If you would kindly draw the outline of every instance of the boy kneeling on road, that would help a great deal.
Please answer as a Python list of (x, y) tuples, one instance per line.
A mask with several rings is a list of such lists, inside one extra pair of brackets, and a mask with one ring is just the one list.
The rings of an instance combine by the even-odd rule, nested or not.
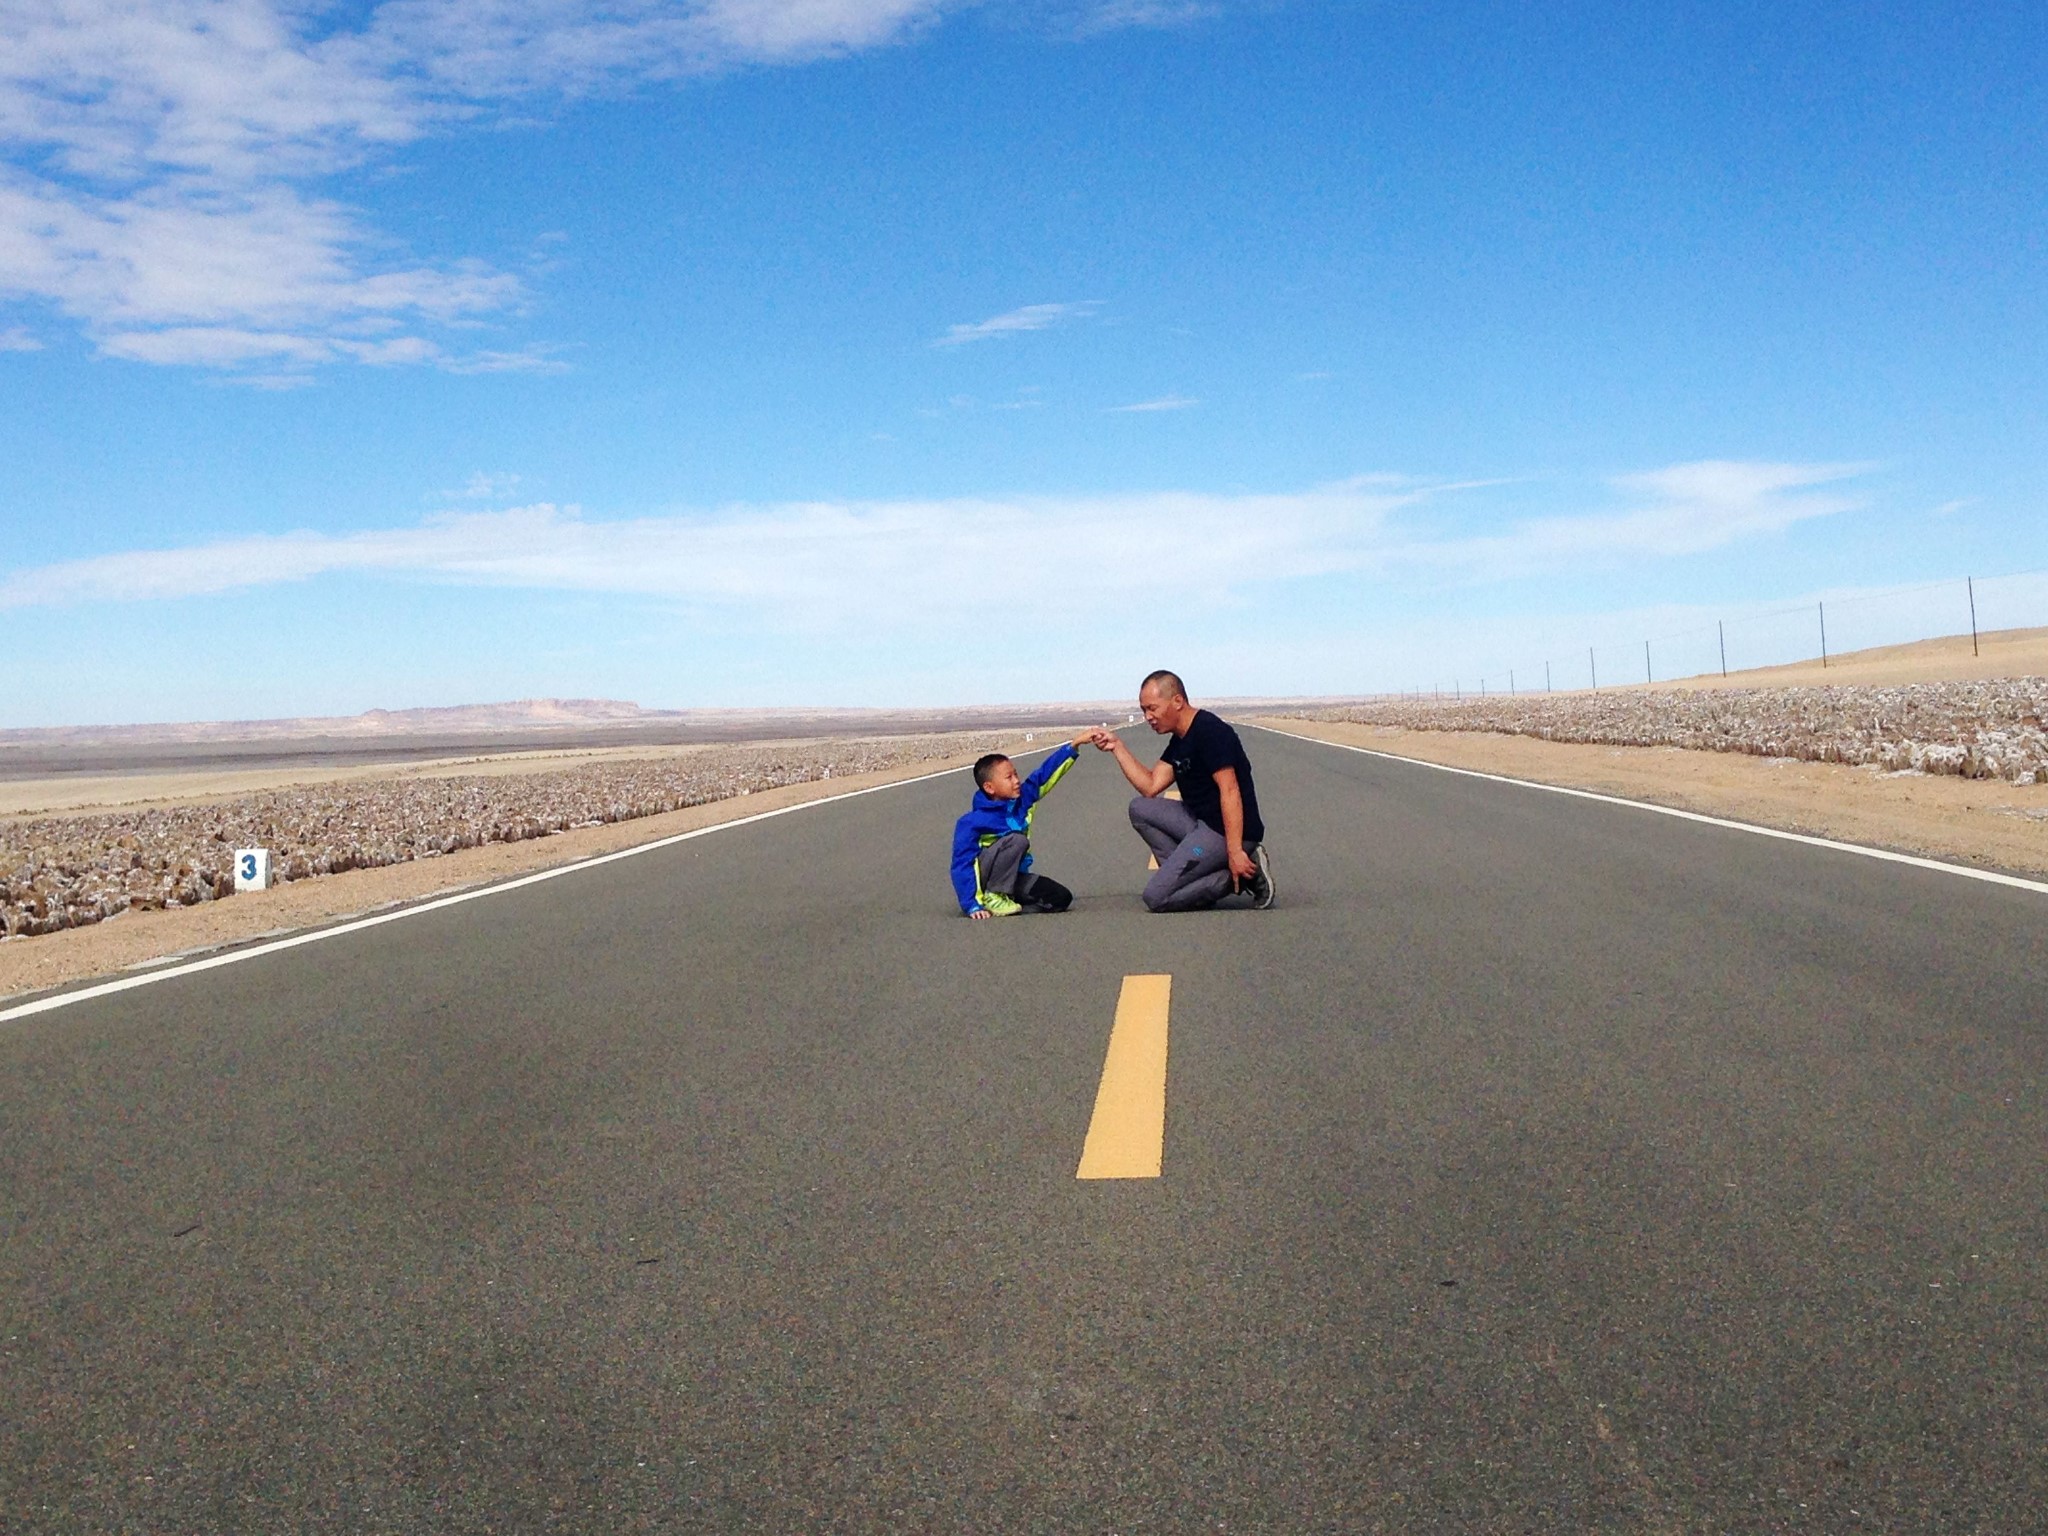
[(1036, 805), (1074, 765), (1078, 744), (1094, 740), (1091, 731), (1057, 747), (1029, 777), (1020, 779), (1015, 763), (1006, 755), (993, 752), (977, 760), (972, 771), (977, 788), (969, 811), (956, 821), (950, 874), (964, 915), (976, 919), (1030, 912), (1062, 912), (1070, 906), (1074, 895), (1064, 885), (1033, 872), (1028, 838)]

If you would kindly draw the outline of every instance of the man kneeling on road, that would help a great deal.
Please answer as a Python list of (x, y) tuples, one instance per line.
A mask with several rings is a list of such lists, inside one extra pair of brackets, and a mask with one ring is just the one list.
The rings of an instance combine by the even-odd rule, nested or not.
[[(1202, 909), (1241, 889), (1249, 892), (1257, 909), (1272, 906), (1274, 890), (1251, 768), (1236, 731), (1212, 713), (1191, 706), (1180, 678), (1170, 671), (1154, 671), (1141, 684), (1139, 706), (1154, 732), (1172, 737), (1156, 766), (1142, 765), (1122, 740), (1106, 730), (1095, 732), (1094, 745), (1115, 755), (1119, 768), (1139, 794), (1129, 805), (1132, 824), (1157, 858), (1159, 867), (1142, 892), (1145, 906), (1154, 913)], [(1164, 791), (1177, 783), (1181, 800), (1162, 799)]]

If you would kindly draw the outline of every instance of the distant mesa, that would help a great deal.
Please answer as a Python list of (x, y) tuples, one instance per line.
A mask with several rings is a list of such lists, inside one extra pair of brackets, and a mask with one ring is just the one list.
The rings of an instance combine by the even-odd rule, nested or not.
[(0, 745), (69, 744), (116, 744), (411, 737), (435, 735), (476, 736), (669, 722), (685, 719), (688, 712), (649, 710), (629, 701), (543, 698), (484, 704), (403, 709), (373, 709), (351, 716), (135, 724), (0, 730)]
[[(620, 700), (539, 698), (494, 703), (399, 709), (376, 708), (347, 716), (0, 729), (0, 778), (95, 769), (120, 771), (204, 760), (217, 762), (301, 759), (309, 752), (337, 761), (436, 750), (553, 750), (577, 746), (762, 740), (846, 734), (881, 735), (1123, 719), (1131, 707), (1128, 700), (901, 707), (789, 707), (650, 709)], [(1225, 712), (1269, 706), (1283, 700), (1204, 699)], [(1349, 696), (1286, 701), (1294, 706), (1357, 703)]]
[(679, 718), (682, 712), (649, 710), (631, 702), (599, 699), (562, 699), (544, 698), (485, 704), (393, 710), (373, 709), (355, 717), (289, 722), (302, 729), (347, 730), (351, 725), (367, 731), (411, 733), (446, 730), (514, 730), (553, 725), (572, 726)]

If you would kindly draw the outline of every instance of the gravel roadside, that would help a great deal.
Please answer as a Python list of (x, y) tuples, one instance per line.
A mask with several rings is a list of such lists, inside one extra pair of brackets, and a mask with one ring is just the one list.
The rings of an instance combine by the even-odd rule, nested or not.
[[(99, 913), (87, 920), (0, 940), (0, 999), (56, 987), (337, 920), (582, 859), (758, 813), (968, 764), (985, 751), (1029, 752), (1059, 738), (1056, 731), (977, 733), (707, 750), (671, 764), (598, 764), (572, 770), (492, 777), (484, 789), (466, 779), (304, 786), (232, 802), (21, 822), (0, 829), (0, 871), (15, 912), (36, 910), (14, 893), (35, 889), (20, 873), (31, 866), (62, 883), (43, 909)], [(232, 828), (277, 838), (238, 846), (269, 846), (297, 876), (265, 892), (223, 896), (211, 877), (225, 874)], [(448, 842), (475, 828), (521, 833)], [(37, 828), (43, 841), (30, 844), (24, 828)]]
[(1704, 690), (1650, 689), (1395, 700), (1308, 712), (1306, 719), (1400, 728), (1407, 731), (1484, 732), (1579, 744), (1676, 747), (1698, 751), (1872, 766), (1883, 770), (2048, 784), (2048, 676), (1910, 683), (1888, 686), (1816, 686)]
[(1608, 794), (1777, 828), (2029, 876), (2048, 876), (2048, 785), (1910, 771), (1892, 772), (1844, 764), (1675, 748), (1571, 743), (1523, 736), (1269, 716), (1260, 722), (1284, 731), (1438, 764)]

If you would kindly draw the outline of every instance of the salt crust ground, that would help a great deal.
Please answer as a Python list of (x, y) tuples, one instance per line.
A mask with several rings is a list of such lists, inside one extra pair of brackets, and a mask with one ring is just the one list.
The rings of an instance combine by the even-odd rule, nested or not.
[[(321, 925), (607, 853), (756, 814), (970, 764), (975, 753), (877, 771), (785, 786), (653, 816), (514, 843), (493, 843), (436, 858), (287, 883), (273, 889), (191, 907), (137, 912), (89, 926), (0, 942), (0, 999), (147, 968), (155, 964)], [(1031, 750), (1046, 743), (1043, 733), (1028, 747), (1020, 735), (1010, 750)], [(560, 766), (546, 759), (529, 768)]]
[(1276, 729), (1418, 760), (1603, 793), (1784, 829), (2020, 874), (2048, 875), (2048, 786), (1914, 774), (1884, 774), (1862, 767), (1654, 747), (1623, 747), (1558, 743), (1523, 736), (1425, 731), (1275, 716), (1262, 721)]
[[(0, 823), (32, 816), (102, 811), (141, 805), (163, 807), (214, 803), (261, 791), (298, 786), (393, 780), (507, 776), (592, 763), (658, 761), (699, 755), (725, 743), (650, 747), (582, 748), (464, 756), (405, 763), (375, 762), (344, 767), (310, 766), (299, 768), (211, 769), (20, 780), (0, 783)], [(746, 741), (745, 746), (772, 747), (787, 744), (781, 740)]]

